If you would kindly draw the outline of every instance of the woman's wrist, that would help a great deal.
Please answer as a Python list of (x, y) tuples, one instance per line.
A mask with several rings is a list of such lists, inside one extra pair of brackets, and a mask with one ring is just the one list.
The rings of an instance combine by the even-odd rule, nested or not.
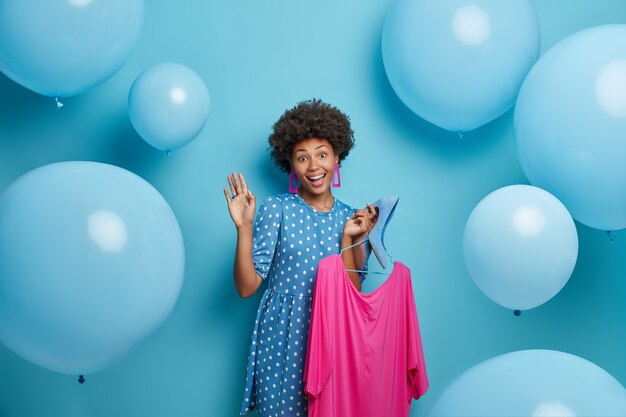
[(364, 242), (367, 237), (367, 234), (361, 234), (363, 235), (356, 236), (353, 238), (353, 242), (354, 244)]
[(353, 240), (351, 236), (348, 236), (344, 234), (342, 234), (341, 239), (341, 249), (344, 249), (352, 245), (353, 244)]
[(253, 228), (252, 224), (243, 224), (239, 225), (236, 225), (236, 227), (238, 234), (241, 233), (248, 233), (252, 234), (252, 230)]

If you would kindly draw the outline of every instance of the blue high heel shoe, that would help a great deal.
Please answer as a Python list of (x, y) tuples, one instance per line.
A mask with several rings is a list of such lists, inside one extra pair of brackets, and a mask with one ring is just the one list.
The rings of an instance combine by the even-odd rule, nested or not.
[(392, 260), (384, 245), (384, 233), (389, 222), (392, 217), (399, 199), (397, 196), (385, 196), (376, 201), (372, 205), (377, 208), (378, 214), (377, 222), (370, 232), (369, 235), (369, 241), (373, 252), (383, 269), (387, 269)]

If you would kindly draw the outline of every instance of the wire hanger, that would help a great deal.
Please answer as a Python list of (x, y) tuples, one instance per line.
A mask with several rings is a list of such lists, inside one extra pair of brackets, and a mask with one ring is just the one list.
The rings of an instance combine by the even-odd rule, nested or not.
[[(348, 272), (360, 272), (362, 273), (373, 274), (387, 275), (391, 272), (387, 271), (374, 271), (366, 270), (346, 269), (348, 268), (344, 269)], [(346, 247), (342, 249), (341, 248), (340, 255), (346, 250), (364, 243), (370, 240), (368, 239), (370, 238), (365, 238), (365, 239), (357, 243)], [(393, 258), (389, 254), (387, 251), (387, 256), (388, 256), (390, 260), (392, 265), (394, 264)]]

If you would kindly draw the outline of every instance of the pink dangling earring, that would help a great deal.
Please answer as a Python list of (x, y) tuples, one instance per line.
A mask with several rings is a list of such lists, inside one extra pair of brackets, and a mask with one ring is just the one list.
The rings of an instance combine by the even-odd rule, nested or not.
[(293, 194), (297, 193), (298, 191), (298, 181), (297, 176), (294, 169), (292, 168), (290, 172), (289, 182), (289, 186), (288, 191)]
[(334, 173), (333, 180), (331, 184), (332, 187), (337, 188), (341, 186), (340, 171), (338, 162), (335, 163), (335, 168)]

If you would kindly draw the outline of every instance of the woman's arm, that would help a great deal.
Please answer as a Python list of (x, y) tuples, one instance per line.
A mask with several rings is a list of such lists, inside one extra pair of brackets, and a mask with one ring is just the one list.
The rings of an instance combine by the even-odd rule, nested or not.
[(236, 288), (240, 296), (244, 298), (251, 296), (256, 292), (262, 280), (256, 272), (253, 261), (252, 253), (253, 237), (253, 228), (254, 216), (256, 205), (256, 198), (247, 187), (243, 174), (238, 174), (234, 173), (227, 178), (232, 196), (229, 195), (228, 190), (224, 187), (224, 194), (228, 205), (228, 209), (232, 219), (237, 229), (237, 242), (233, 272), (234, 280)]
[[(347, 270), (353, 270), (357, 269), (356, 266), (354, 254), (355, 247), (342, 251), (341, 255), (344, 265)], [(357, 290), (361, 291), (361, 281), (359, 276), (357, 272), (347, 272), (350, 279)], [(343, 249), (352, 245), (353, 241), (351, 237), (346, 235), (347, 234), (342, 234), (341, 247)]]
[[(377, 214), (375, 208), (368, 203), (366, 209), (357, 210), (352, 217), (346, 223), (342, 234), (341, 245), (342, 250), (352, 245), (363, 241), (375, 223), (377, 218)], [(341, 255), (346, 269), (361, 270), (365, 264), (363, 243), (359, 245), (343, 251)], [(356, 288), (361, 291), (361, 280), (357, 272), (348, 272), (348, 275)]]

